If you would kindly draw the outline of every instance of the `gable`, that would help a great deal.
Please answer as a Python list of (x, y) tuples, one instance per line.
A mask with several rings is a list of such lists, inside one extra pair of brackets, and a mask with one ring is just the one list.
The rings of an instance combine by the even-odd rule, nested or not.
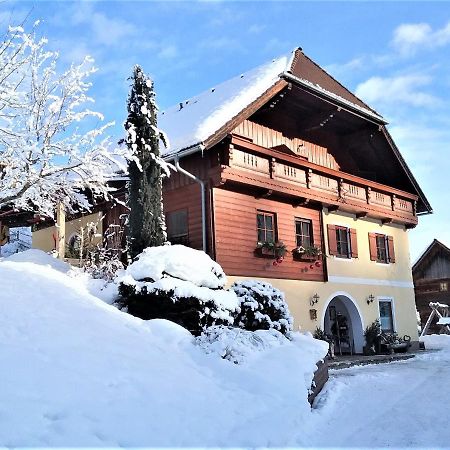
[(427, 279), (450, 278), (450, 249), (439, 241), (435, 239), (433, 241), (412, 267), (413, 275), (414, 279)]
[(303, 53), (302, 49), (297, 49), (294, 56), (290, 71), (292, 74), (300, 79), (305, 80), (315, 86), (331, 93), (338, 97), (362, 108), (369, 110), (379, 116), (379, 114), (346, 88), (317, 64)]

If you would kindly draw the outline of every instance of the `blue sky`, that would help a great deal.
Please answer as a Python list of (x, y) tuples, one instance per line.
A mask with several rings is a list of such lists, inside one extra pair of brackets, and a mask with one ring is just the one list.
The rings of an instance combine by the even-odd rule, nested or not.
[(419, 226), (410, 233), (412, 260), (436, 237), (450, 246), (450, 216), (447, 181), (450, 176), (450, 3), (444, 2), (345, 2), (226, 2), (216, 1), (194, 2), (67, 2), (2, 0), (0, 4), (0, 27), (20, 22), (30, 13), (29, 23), (41, 18), (40, 32), (48, 38), (51, 47), (60, 51), (62, 64), (79, 61), (87, 54), (93, 56), (99, 69), (92, 80), (94, 84), (91, 94), (95, 97), (97, 110), (105, 114), (106, 120), (116, 120), (115, 135), (120, 136), (126, 114), (127, 78), (136, 62), (155, 80), (158, 104), (162, 110), (207, 88), (300, 46), (306, 53), (372, 106), (390, 122), (390, 131), (436, 212), (432, 216), (422, 217)]

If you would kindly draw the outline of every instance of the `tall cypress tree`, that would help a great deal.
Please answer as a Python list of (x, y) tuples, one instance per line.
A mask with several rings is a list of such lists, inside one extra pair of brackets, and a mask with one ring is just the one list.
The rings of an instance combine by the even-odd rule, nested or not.
[(127, 134), (126, 143), (133, 152), (134, 159), (129, 161), (128, 167), (130, 180), (129, 185), (128, 205), (130, 209), (128, 228), (128, 238), (130, 257), (134, 258), (147, 247), (162, 245), (166, 240), (165, 224), (162, 203), (162, 162), (159, 149), (159, 140), (163, 137), (157, 126), (157, 110), (153, 82), (147, 78), (140, 67), (136, 65), (133, 72), (131, 90), (128, 100), (128, 117), (125, 123)]

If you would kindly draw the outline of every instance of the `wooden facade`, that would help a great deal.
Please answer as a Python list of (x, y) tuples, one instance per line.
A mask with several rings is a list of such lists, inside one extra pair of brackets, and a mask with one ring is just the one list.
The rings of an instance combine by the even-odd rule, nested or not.
[[(320, 211), (316, 209), (299, 206), (295, 207), (289, 203), (268, 198), (256, 198), (245, 193), (219, 188), (214, 188), (213, 192), (215, 243), (215, 256), (217, 261), (228, 275), (310, 280), (315, 281), (325, 281), (323, 263), (318, 268), (312, 261), (297, 261), (291, 251), (296, 247), (295, 236), (295, 218), (306, 219), (312, 221), (312, 230), (314, 245), (323, 248), (323, 234)], [(275, 213), (277, 234), (276, 240), (282, 241), (286, 246), (288, 251), (282, 263), (273, 266), (274, 259), (266, 258), (255, 255), (255, 250), (258, 241), (256, 224), (258, 211)]]
[[(440, 242), (435, 239), (416, 262), (413, 267), (413, 276), (417, 311), (419, 311), (422, 326), (425, 324), (431, 312), (429, 305), (430, 302), (435, 302), (450, 305), (450, 249)], [(440, 331), (436, 324), (437, 318), (429, 329), (431, 333)]]

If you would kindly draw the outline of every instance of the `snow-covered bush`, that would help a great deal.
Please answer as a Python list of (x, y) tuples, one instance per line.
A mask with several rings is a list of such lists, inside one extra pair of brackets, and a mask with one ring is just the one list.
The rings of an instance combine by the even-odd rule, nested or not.
[(238, 282), (233, 284), (231, 290), (235, 292), (239, 299), (240, 305), (240, 311), (237, 315), (235, 321), (236, 325), (249, 331), (274, 329), (286, 335), (292, 330), (293, 324), (293, 320), (282, 292), (266, 282), (251, 280)]
[(228, 360), (237, 364), (241, 364), (253, 354), (275, 347), (282, 345), (288, 341), (284, 335), (274, 329), (266, 330), (249, 331), (239, 328), (220, 325), (222, 326), (213, 326), (205, 330), (201, 335), (196, 338), (195, 343), (203, 349), (208, 354), (216, 354), (222, 358)]
[(138, 257), (118, 278), (120, 296), (119, 305), (126, 308), (129, 313), (146, 320), (158, 318), (172, 320), (197, 335), (209, 326), (224, 324), (233, 324), (235, 313), (238, 309), (238, 299), (233, 291), (227, 291), (223, 289), (226, 282), (226, 278), (222, 268), (203, 252), (180, 245), (167, 245), (147, 248)]
[(97, 247), (97, 248), (89, 252), (83, 268), (88, 273), (95, 279), (102, 279), (109, 282), (113, 281), (118, 271), (123, 269), (124, 267), (120, 260), (117, 252), (108, 249), (104, 247)]

